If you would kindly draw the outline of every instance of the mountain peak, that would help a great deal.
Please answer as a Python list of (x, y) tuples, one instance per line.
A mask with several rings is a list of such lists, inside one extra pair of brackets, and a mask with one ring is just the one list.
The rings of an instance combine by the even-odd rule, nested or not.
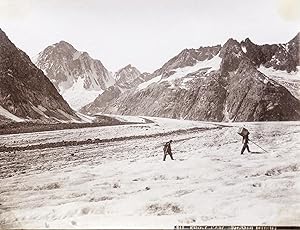
[[(99, 60), (91, 58), (87, 52), (82, 52), (77, 50), (69, 43), (65, 41), (61, 41), (48, 47), (39, 54), (36, 61), (36, 65), (45, 72), (47, 76), (70, 105), (76, 110), (91, 102), (101, 93), (110, 86), (114, 84), (115, 82), (112, 76)], [(76, 89), (76, 93), (74, 89)]]
[(65, 45), (71, 45), (71, 44), (63, 40), (62, 40), (58, 42), (58, 44)]
[(221, 49), (220, 57), (222, 57), (227, 54), (231, 54), (233, 53), (237, 54), (240, 53), (241, 49), (240, 43), (236, 40), (231, 38), (229, 39), (228, 39)]
[(241, 45), (237, 40), (231, 38), (227, 40), (227, 41), (223, 46), (221, 49), (220, 54), (221, 59), (222, 57), (221, 69), (221, 73), (228, 73), (237, 69), (239, 65), (239, 64), (243, 58), (244, 54), (242, 50)]
[(126, 72), (132, 72), (130, 71), (139, 72), (137, 73), (141, 74), (139, 70), (135, 67), (130, 64), (129, 64), (124, 67), (120, 69), (116, 72), (116, 75), (118, 75), (123, 72), (125, 71)]
[(141, 73), (138, 69), (130, 64), (127, 65), (115, 73), (116, 84), (120, 87), (123, 88), (131, 88), (135, 86), (139, 83), (141, 83), (141, 78), (140, 80)]
[(59, 42), (54, 44), (52, 47), (62, 49), (66, 49), (70, 50), (77, 51), (71, 44), (67, 42), (62, 40), (62, 41)]
[(245, 40), (240, 43), (245, 43), (253, 45), (254, 43), (249, 39), (251, 38), (246, 38)]
[[(224, 49), (224, 47), (233, 46), (239, 46), (240, 44), (238, 41), (232, 38), (229, 38), (225, 43), (223, 46)], [(250, 39), (249, 40), (250, 42)]]

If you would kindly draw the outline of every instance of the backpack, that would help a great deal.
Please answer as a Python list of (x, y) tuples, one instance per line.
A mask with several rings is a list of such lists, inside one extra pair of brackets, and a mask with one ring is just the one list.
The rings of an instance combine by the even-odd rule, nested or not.
[(238, 134), (244, 137), (245, 136), (250, 134), (248, 130), (247, 129), (243, 127), (244, 128), (240, 128), (238, 132)]

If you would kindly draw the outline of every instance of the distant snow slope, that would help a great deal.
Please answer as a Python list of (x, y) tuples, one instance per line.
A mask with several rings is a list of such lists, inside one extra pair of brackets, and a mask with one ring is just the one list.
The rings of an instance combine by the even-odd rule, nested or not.
[(78, 78), (76, 83), (75, 81), (71, 88), (61, 90), (61, 94), (63, 97), (69, 104), (73, 109), (78, 110), (84, 106), (85, 105), (90, 103), (94, 101), (97, 96), (103, 92), (104, 91), (100, 89), (96, 90), (90, 89), (88, 90), (84, 88), (84, 79), (82, 78)]
[(169, 81), (185, 77), (189, 74), (192, 74), (197, 71), (202, 70), (208, 73), (214, 70), (218, 70), (220, 67), (220, 66), (222, 59), (218, 56), (220, 55), (217, 55), (210, 59), (206, 59), (203, 61), (198, 61), (195, 65), (191, 66), (187, 66), (183, 68), (178, 68), (173, 70), (176, 72), (167, 78), (165, 80)]
[[(149, 118), (155, 123), (145, 124), (58, 131), (30, 134), (1, 136), (1, 142), (6, 141), (10, 145), (22, 145), (35, 143), (54, 142), (64, 138), (69, 139), (107, 138), (119, 136), (149, 135), (155, 133), (166, 133), (162, 135), (115, 142), (11, 153), (1, 153), (1, 177), (0, 198), (2, 210), (0, 217), (2, 226), (20, 228), (135, 228), (174, 228), (174, 225), (300, 225), (300, 122), (224, 123), (208, 123), (155, 118)], [(242, 125), (250, 130), (250, 139), (269, 152), (266, 153), (250, 142), (251, 153), (240, 154), (241, 138), (236, 132)], [(162, 161), (162, 145), (170, 139), (174, 139), (173, 148), (175, 161), (171, 161), (168, 155), (166, 162)], [(166, 132), (185, 128), (187, 130), (170, 134)], [(206, 128), (202, 130), (188, 130), (193, 127)]]
[(281, 70), (276, 70), (273, 68), (272, 67), (268, 68), (262, 66), (258, 68), (258, 70), (270, 78), (276, 81), (288, 89), (296, 98), (300, 100), (300, 67), (297, 67), (297, 71), (291, 71), (289, 74), (287, 71)]
[(139, 84), (137, 88), (140, 90), (143, 89), (147, 88), (147, 87), (153, 83), (156, 83), (160, 81), (161, 79), (161, 75), (158, 76), (153, 78), (143, 83)]
[(169, 69), (170, 73), (167, 77), (162, 77), (162, 75), (160, 75), (149, 80), (143, 83), (142, 83), (138, 86), (138, 90), (141, 90), (146, 88), (153, 83), (157, 83), (164, 82), (166, 81), (171, 83), (176, 80), (182, 80), (182, 84), (184, 87), (184, 83), (193, 79), (194, 79), (196, 72), (202, 71), (204, 74), (208, 74), (212, 71), (217, 70), (221, 67), (220, 66), (222, 59), (217, 55), (215, 56), (211, 58), (208, 58), (202, 61), (197, 61), (194, 65), (190, 66), (181, 67), (175, 68), (177, 69), (170, 70)]

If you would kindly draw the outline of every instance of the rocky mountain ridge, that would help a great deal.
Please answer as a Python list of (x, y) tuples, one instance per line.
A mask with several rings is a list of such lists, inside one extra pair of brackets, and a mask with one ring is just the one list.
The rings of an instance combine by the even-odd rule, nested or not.
[(0, 120), (5, 121), (15, 121), (38, 120), (45, 122), (70, 121), (80, 120), (75, 113), (57, 91), (53, 85), (40, 69), (35, 66), (27, 55), (12, 43), (4, 32), (0, 28), (0, 112)]
[[(290, 88), (282, 85), (282, 81), (278, 81), (278, 74), (284, 72), (286, 80), (292, 74), (295, 78), (299, 77), (299, 38), (299, 34), (286, 44), (256, 45), (248, 39), (240, 42), (230, 38), (223, 46), (203, 47), (196, 49), (186, 49), (170, 60), (159, 69), (152, 73), (149, 81), (140, 84), (134, 89), (121, 93), (116, 94), (111, 92), (105, 100), (101, 96), (94, 102), (83, 108), (82, 112), (91, 113), (113, 113), (127, 115), (142, 115), (213, 121), (256, 121), (279, 120), (300, 120), (300, 101), (290, 92)], [(261, 73), (260, 68), (273, 71), (275, 74), (268, 74), (267, 70)]]
[(99, 106), (104, 107), (109, 106), (109, 103), (113, 100), (117, 98), (123, 93), (130, 90), (135, 88), (142, 83), (148, 80), (150, 74), (146, 73), (142, 73), (135, 67), (130, 64), (122, 68), (115, 73), (114, 77), (116, 81), (115, 85), (114, 85), (110, 87), (101, 94), (91, 103), (85, 106), (81, 109), (81, 111), (92, 110), (94, 109), (92, 105), (97, 104), (97, 109), (96, 107), (97, 110)]

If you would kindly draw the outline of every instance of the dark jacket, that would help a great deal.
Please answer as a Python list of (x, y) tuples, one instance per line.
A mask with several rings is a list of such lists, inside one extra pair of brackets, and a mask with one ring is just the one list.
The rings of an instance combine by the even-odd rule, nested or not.
[(249, 140), (249, 134), (246, 134), (248, 135), (243, 136), (243, 142), (244, 144), (248, 144)]
[(172, 143), (168, 142), (164, 145), (164, 153), (167, 154), (171, 154), (171, 144)]

